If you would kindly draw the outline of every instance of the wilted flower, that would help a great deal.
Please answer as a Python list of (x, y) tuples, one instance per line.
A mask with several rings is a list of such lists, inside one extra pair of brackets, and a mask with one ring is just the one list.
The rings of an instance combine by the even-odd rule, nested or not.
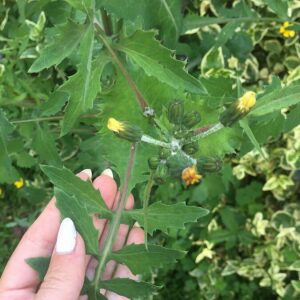
[(289, 30), (287, 29), (291, 24), (287, 21), (283, 23), (280, 28), (279, 31), (285, 38), (294, 37), (296, 33), (294, 30)]
[(185, 168), (182, 172), (182, 179), (185, 183), (187, 186), (195, 184), (201, 181), (202, 177), (202, 175), (198, 174), (195, 164), (191, 167)]

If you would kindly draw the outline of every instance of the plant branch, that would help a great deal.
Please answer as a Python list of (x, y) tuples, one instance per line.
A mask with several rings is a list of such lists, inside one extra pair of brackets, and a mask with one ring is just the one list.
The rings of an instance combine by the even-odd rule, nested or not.
[[(205, 127), (200, 129), (202, 129), (202, 131), (200, 131), (201, 132), (197, 134), (192, 137), (187, 141), (192, 142), (193, 142), (203, 138), (218, 131), (223, 128), (224, 128), (223, 124), (221, 124), (220, 122), (214, 125)], [(199, 131), (199, 129), (198, 128), (198, 133)]]
[(98, 36), (103, 43), (114, 60), (128, 83), (130, 87), (133, 91), (136, 97), (137, 101), (143, 112), (144, 112), (146, 107), (150, 107), (149, 106), (147, 102), (132, 79), (130, 75), (127, 71), (114, 49), (112, 48), (105, 35), (105, 34), (100, 26), (95, 19), (94, 24), (94, 25), (98, 34)]
[(151, 192), (154, 182), (154, 178), (153, 180), (154, 174), (154, 172), (151, 172), (151, 173), (146, 186), (145, 189), (143, 202), (144, 220), (144, 241), (146, 249), (148, 250), (148, 224), (147, 220), (148, 212), (148, 206)]
[(144, 134), (143, 136), (142, 134), (141, 141), (146, 143), (151, 144), (158, 146), (159, 146), (170, 149), (171, 148), (171, 144), (158, 140), (155, 139), (150, 136)]
[(97, 267), (94, 284), (97, 293), (100, 288), (99, 288), (101, 276), (103, 274), (107, 260), (111, 252), (113, 244), (117, 235), (120, 225), (121, 217), (127, 201), (129, 183), (134, 165), (135, 160), (136, 148), (136, 144), (132, 144), (130, 148), (130, 152), (127, 170), (123, 186), (120, 193), (118, 200), (118, 206), (110, 227), (108, 235), (105, 241), (105, 245)]

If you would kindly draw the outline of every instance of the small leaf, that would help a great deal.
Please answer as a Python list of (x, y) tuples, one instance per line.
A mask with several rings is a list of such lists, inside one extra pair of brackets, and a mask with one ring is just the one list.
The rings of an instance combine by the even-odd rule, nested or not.
[[(208, 210), (198, 207), (192, 206), (188, 206), (184, 203), (179, 203), (172, 205), (167, 205), (160, 202), (156, 202), (147, 208), (148, 232), (152, 235), (155, 230), (161, 230), (167, 233), (169, 228), (182, 229), (184, 228), (184, 224), (190, 222), (196, 222), (198, 218), (202, 217), (208, 214)], [(124, 211), (123, 216), (129, 216), (140, 223), (143, 227), (144, 223), (144, 213), (142, 209), (135, 209), (137, 210)]]
[(86, 250), (88, 254), (91, 254), (97, 256), (99, 255), (98, 236), (98, 232), (95, 228), (93, 224), (92, 219), (90, 215), (84, 202), (78, 200), (75, 196), (71, 196), (59, 189), (55, 189), (56, 205), (60, 211), (64, 218), (68, 217), (72, 219), (75, 223), (76, 229), (81, 235), (85, 243)]
[(97, 212), (101, 214), (101, 217), (106, 218), (110, 218), (112, 215), (112, 213), (107, 207), (99, 192), (94, 189), (90, 181), (83, 181), (78, 177), (74, 175), (71, 171), (65, 168), (59, 168), (52, 166), (41, 166), (42, 171), (48, 176), (50, 180), (55, 186), (71, 196), (75, 196), (80, 202), (85, 203), (86, 208), (88, 213), (93, 213)]
[(39, 155), (42, 162), (46, 162), (50, 164), (58, 167), (62, 166), (62, 163), (59, 155), (56, 148), (55, 141), (47, 126), (45, 126), (41, 127), (38, 123), (37, 125), (37, 129), (35, 137), (33, 141), (33, 147)]
[(79, 43), (81, 40), (86, 28), (84, 25), (77, 24), (70, 21), (68, 23), (55, 27), (54, 31), (54, 35), (52, 41), (44, 48), (42, 50), (39, 57), (37, 58), (28, 71), (30, 73), (34, 73), (39, 72), (54, 65), (58, 65), (62, 60), (70, 55)]
[(148, 249), (147, 251), (144, 244), (136, 245), (132, 244), (132, 245), (127, 246), (118, 251), (114, 252), (110, 255), (110, 259), (113, 259), (119, 263), (124, 264), (135, 274), (140, 274), (145, 273), (149, 271), (153, 268), (159, 267), (165, 264), (169, 264), (183, 257), (185, 253), (184, 252), (166, 248), (160, 246), (152, 245), (148, 245)]
[(60, 111), (66, 102), (69, 98), (69, 97), (68, 93), (60, 91), (61, 90), (57, 90), (52, 93), (47, 101), (41, 107), (42, 112), (42, 116), (49, 116), (54, 115)]
[(51, 257), (33, 257), (35, 258), (30, 258), (26, 259), (26, 263), (38, 273), (38, 276), (41, 281), (43, 280), (46, 274), (50, 263)]
[(146, 31), (136, 31), (133, 35), (121, 41), (116, 46), (118, 49), (124, 52), (143, 69), (149, 76), (153, 76), (176, 89), (181, 88), (194, 93), (206, 93), (205, 89), (201, 83), (195, 78), (190, 75), (183, 69), (184, 63), (176, 60), (172, 56), (172, 52), (160, 44), (155, 38), (155, 33), (152, 31), (144, 32)]
[(157, 287), (145, 282), (138, 282), (134, 280), (127, 278), (114, 278), (114, 279), (103, 281), (101, 281), (100, 286), (101, 288), (109, 290), (113, 292), (122, 296), (124, 296), (130, 299), (143, 298), (147, 298), (145, 297), (152, 295), (156, 290), (157, 292), (158, 287)]

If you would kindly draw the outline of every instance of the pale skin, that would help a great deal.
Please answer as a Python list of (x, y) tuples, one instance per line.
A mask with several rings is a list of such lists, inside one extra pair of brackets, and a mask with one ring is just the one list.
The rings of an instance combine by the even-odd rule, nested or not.
[[(59, 254), (55, 251), (55, 247), (57, 236), (61, 221), (61, 217), (59, 212), (55, 205), (55, 199), (53, 198), (46, 207), (38, 218), (27, 231), (9, 260), (0, 280), (0, 300), (7, 300), (87, 300), (87, 296), (80, 296), (80, 292), (86, 275), (89, 279), (93, 278), (97, 262), (86, 254), (83, 239), (77, 232), (75, 249), (71, 253), (65, 254)], [(116, 183), (110, 175), (105, 172), (93, 181), (94, 188), (100, 192), (102, 197), (110, 209), (115, 209), (118, 192)], [(117, 238), (113, 247), (113, 250), (121, 249), (125, 244), (140, 243), (144, 243), (144, 233), (142, 229), (134, 226), (130, 231), (127, 225), (121, 224)], [(40, 281), (36, 272), (26, 264), (25, 259), (40, 256), (51, 256), (50, 266), (43, 282)], [(106, 270), (102, 277), (103, 281), (115, 277), (125, 277), (133, 279), (137, 279), (125, 265), (117, 265), (111, 260), (107, 265)], [(108, 225), (107, 220), (93, 216), (94, 225), (99, 231), (99, 248), (100, 254), (108, 231)], [(101, 292), (110, 300), (128, 299), (108, 291), (101, 290)], [(90, 180), (89, 172), (85, 170), (76, 175), (83, 180)], [(126, 203), (126, 209), (132, 209), (134, 205), (134, 200), (131, 194)]]

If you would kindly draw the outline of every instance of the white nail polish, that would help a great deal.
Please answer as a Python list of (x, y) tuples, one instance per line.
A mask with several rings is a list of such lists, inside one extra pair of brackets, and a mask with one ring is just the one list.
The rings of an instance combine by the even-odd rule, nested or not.
[(57, 238), (56, 247), (55, 246), (57, 254), (66, 254), (71, 253), (75, 249), (77, 232), (76, 231), (73, 221), (69, 218), (65, 218), (62, 222), (60, 226)]
[(113, 173), (111, 169), (108, 168), (104, 170), (101, 174), (101, 175), (105, 175), (110, 177), (113, 178)]
[(91, 169), (86, 169), (81, 172), (84, 173), (90, 178), (92, 178), (92, 173)]

